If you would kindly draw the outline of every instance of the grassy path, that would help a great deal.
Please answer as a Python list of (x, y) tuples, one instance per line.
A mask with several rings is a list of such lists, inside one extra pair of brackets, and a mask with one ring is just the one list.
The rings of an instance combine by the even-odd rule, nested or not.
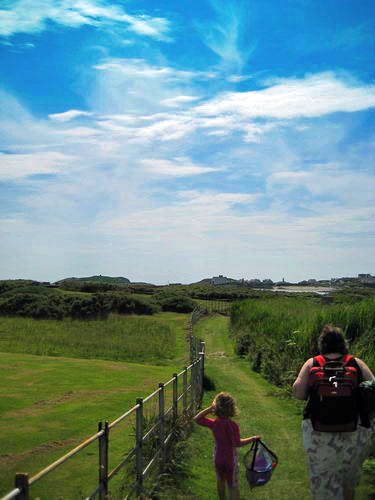
[[(202, 406), (208, 406), (217, 392), (226, 391), (235, 396), (240, 412), (238, 419), (241, 429), (241, 436), (246, 437), (256, 434), (261, 435), (265, 442), (278, 454), (279, 464), (270, 482), (263, 487), (250, 490), (246, 481), (242, 458), (249, 447), (239, 448), (241, 468), (241, 499), (253, 498), (260, 500), (276, 499), (281, 500), (306, 500), (310, 498), (308, 480), (301, 434), (301, 407), (297, 401), (281, 399), (272, 395), (273, 387), (250, 369), (248, 362), (235, 358), (228, 334), (228, 319), (219, 315), (201, 320), (196, 333), (206, 341), (206, 373), (214, 382), (216, 386), (214, 391), (206, 392)], [(191, 448), (190, 475), (180, 489), (186, 489), (174, 498), (182, 499), (211, 500), (217, 498), (215, 477), (212, 465), (212, 435), (207, 429), (197, 427), (189, 441), (189, 448)], [(360, 488), (356, 496), (357, 500), (371, 498)]]

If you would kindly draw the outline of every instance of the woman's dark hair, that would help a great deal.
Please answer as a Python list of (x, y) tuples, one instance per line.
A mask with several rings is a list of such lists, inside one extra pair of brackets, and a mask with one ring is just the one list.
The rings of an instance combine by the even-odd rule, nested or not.
[(333, 326), (329, 324), (323, 326), (320, 336), (318, 340), (318, 345), (320, 353), (323, 354), (335, 353), (348, 354), (348, 350), (346, 342), (341, 329)]

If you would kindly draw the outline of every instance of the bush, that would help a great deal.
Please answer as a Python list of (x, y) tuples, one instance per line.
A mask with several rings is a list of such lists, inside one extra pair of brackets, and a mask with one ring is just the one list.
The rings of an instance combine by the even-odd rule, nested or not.
[(157, 299), (163, 311), (168, 311), (182, 313), (188, 313), (193, 311), (195, 307), (194, 301), (190, 298), (186, 296), (174, 295), (170, 295), (172, 296), (167, 296), (161, 297)]
[(0, 314), (4, 315), (30, 317), (38, 319), (43, 318), (62, 319), (66, 314), (64, 302), (62, 298), (57, 296), (49, 296), (26, 293), (18, 293), (0, 300)]
[(160, 311), (160, 306), (150, 300), (137, 297), (132, 297), (131, 295), (123, 294), (108, 294), (112, 301), (111, 310), (112, 312), (116, 312), (120, 314), (138, 314), (151, 315), (156, 313)]
[(53, 291), (48, 290), (48, 293), (24, 293), (21, 288), (13, 292), (9, 290), (2, 295), (0, 299), (0, 315), (31, 317), (37, 319), (61, 319), (68, 317), (75, 319), (103, 319), (107, 318), (110, 312), (126, 314), (151, 315), (160, 311), (161, 309), (160, 305), (150, 300), (132, 296), (122, 293), (100, 293), (84, 295), (63, 294)]

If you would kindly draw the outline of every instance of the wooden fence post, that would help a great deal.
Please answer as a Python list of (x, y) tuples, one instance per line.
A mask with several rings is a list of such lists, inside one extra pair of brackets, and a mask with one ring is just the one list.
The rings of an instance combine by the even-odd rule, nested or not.
[(178, 400), (178, 376), (175, 372), (173, 375), (173, 427), (175, 427), (177, 421), (178, 413), (178, 403), (177, 398)]
[(161, 452), (161, 469), (164, 469), (165, 464), (166, 460), (165, 434), (165, 391), (163, 382), (158, 384), (160, 389), (159, 394), (159, 419), (160, 423), (159, 432), (159, 437)]
[(136, 401), (137, 406), (136, 413), (136, 480), (137, 484), (136, 489), (138, 495), (142, 494), (143, 484), (143, 456), (142, 452), (143, 436), (143, 398), (137, 398)]
[(195, 360), (194, 363), (192, 367), (192, 384), (191, 382), (192, 388), (192, 406), (193, 412), (195, 412), (197, 408), (197, 363)]
[(205, 362), (205, 342), (203, 341), (201, 341), (201, 352), (199, 353), (200, 355), (200, 402), (202, 401), (203, 395), (203, 382), (204, 378)]
[(183, 413), (186, 413), (187, 407), (187, 369), (188, 368), (184, 367), (183, 374), (183, 395), (182, 399), (183, 405)]
[[(108, 422), (105, 422), (104, 427), (104, 432), (99, 438), (98, 445), (99, 443), (99, 484), (100, 488), (99, 493), (99, 500), (107, 500), (108, 496), (108, 456), (109, 434), (109, 426)], [(103, 423), (99, 421), (98, 428), (98, 432), (103, 431)]]
[(28, 474), (22, 473), (16, 473), (15, 480), (15, 487), (20, 489), (22, 491), (16, 496), (16, 500), (29, 500), (29, 487)]

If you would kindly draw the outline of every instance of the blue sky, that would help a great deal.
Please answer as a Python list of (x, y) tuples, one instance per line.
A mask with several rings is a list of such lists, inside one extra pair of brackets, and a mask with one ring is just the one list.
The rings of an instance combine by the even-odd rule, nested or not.
[(233, 278), (287, 279), (293, 281), (375, 273), (374, 260), (375, 181), (374, 177), (375, 121), (375, 3), (371, 0), (252, 0), (235, 1), (213, 0), (192, 1), (2, 0), (0, 10), (0, 279), (21, 278), (54, 281), (65, 277), (98, 274), (127, 277), (132, 281), (189, 283), (221, 273)]

